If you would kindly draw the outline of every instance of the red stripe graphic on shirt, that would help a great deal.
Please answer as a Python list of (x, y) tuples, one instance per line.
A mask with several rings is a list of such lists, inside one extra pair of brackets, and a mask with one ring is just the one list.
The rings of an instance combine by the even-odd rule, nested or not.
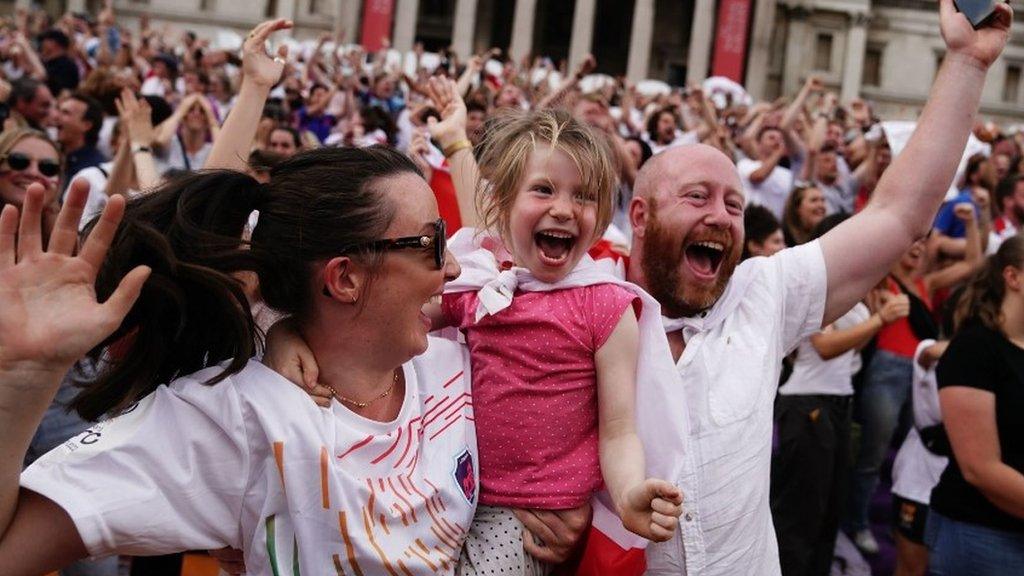
[(393, 452), (398, 445), (402, 437), (403, 430), (400, 426), (397, 430), (398, 432), (396, 438), (390, 447), (383, 453), (375, 459), (371, 461), (371, 464), (377, 464)]
[(443, 387), (445, 389), (460, 378), (464, 373), (465, 372), (461, 371), (453, 377), (444, 384)]
[(373, 436), (371, 435), (356, 443), (350, 447), (347, 451), (337, 457), (341, 460), (350, 454), (355, 451), (371, 442), (373, 440)]

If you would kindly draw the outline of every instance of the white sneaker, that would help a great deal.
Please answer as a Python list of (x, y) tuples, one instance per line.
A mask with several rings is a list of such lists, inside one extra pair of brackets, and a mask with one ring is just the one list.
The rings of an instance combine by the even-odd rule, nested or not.
[(862, 529), (853, 534), (853, 541), (857, 548), (866, 554), (873, 555), (879, 553), (879, 546), (870, 529)]

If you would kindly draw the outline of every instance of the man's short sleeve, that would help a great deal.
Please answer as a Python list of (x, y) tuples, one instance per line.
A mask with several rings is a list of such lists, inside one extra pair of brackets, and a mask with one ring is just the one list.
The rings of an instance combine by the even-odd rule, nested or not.
[(780, 334), (783, 348), (787, 353), (798, 345), (801, 340), (821, 330), (827, 294), (827, 280), (826, 265), (819, 241), (815, 241), (782, 251), (768, 259), (776, 268), (780, 291), (783, 296), (781, 312), (782, 330)]
[(758, 161), (747, 159), (741, 159), (737, 164), (737, 169), (740, 175), (744, 179), (749, 179), (750, 175), (760, 167), (761, 163)]
[(98, 423), (42, 457), (21, 474), (20, 485), (50, 499), (70, 515), (90, 555), (99, 556), (115, 552), (138, 555), (156, 555), (192, 549), (243, 548), (239, 522), (243, 498), (246, 493), (250, 467), (248, 445), (239, 400), (230, 379), (210, 387), (191, 380), (185, 387), (161, 387), (119, 417)]

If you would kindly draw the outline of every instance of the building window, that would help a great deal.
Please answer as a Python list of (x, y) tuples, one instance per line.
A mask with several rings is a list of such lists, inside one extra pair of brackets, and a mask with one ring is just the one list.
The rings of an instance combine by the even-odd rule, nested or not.
[(824, 33), (820, 33), (816, 35), (815, 58), (815, 69), (821, 71), (830, 71), (832, 68), (833, 44), (833, 38), (832, 34)]
[(1022, 73), (1022, 65), (1018, 63), (1007, 64), (1003, 87), (1002, 99), (1006, 102), (1016, 103), (1019, 99)]
[(867, 86), (881, 86), (881, 73), (883, 49), (878, 46), (867, 46), (863, 64), (863, 84)]

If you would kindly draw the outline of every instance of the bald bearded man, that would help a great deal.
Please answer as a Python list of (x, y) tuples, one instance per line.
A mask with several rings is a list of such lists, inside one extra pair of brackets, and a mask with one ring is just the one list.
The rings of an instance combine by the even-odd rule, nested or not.
[(783, 356), (803, 339), (842, 316), (873, 287), (914, 240), (926, 235), (951, 181), (973, 124), (987, 70), (1005, 46), (1012, 15), (1007, 5), (997, 5), (996, 17), (977, 31), (953, 6), (952, 0), (940, 0), (940, 21), (947, 52), (914, 136), (880, 181), (869, 204), (862, 212), (814, 242), (783, 251), (770, 258), (755, 258), (738, 265), (743, 243), (744, 191), (734, 163), (715, 149), (699, 145), (671, 149), (652, 158), (639, 173), (629, 214), (633, 230), (633, 253), (627, 268), (627, 279), (641, 286), (661, 303), (672, 352), (683, 381), (688, 415), (684, 473), (677, 480), (684, 493), (684, 513), (674, 540), (647, 548), (648, 575), (775, 575), (780, 573), (777, 546), (769, 508), (769, 476), (772, 430), (772, 408)]

